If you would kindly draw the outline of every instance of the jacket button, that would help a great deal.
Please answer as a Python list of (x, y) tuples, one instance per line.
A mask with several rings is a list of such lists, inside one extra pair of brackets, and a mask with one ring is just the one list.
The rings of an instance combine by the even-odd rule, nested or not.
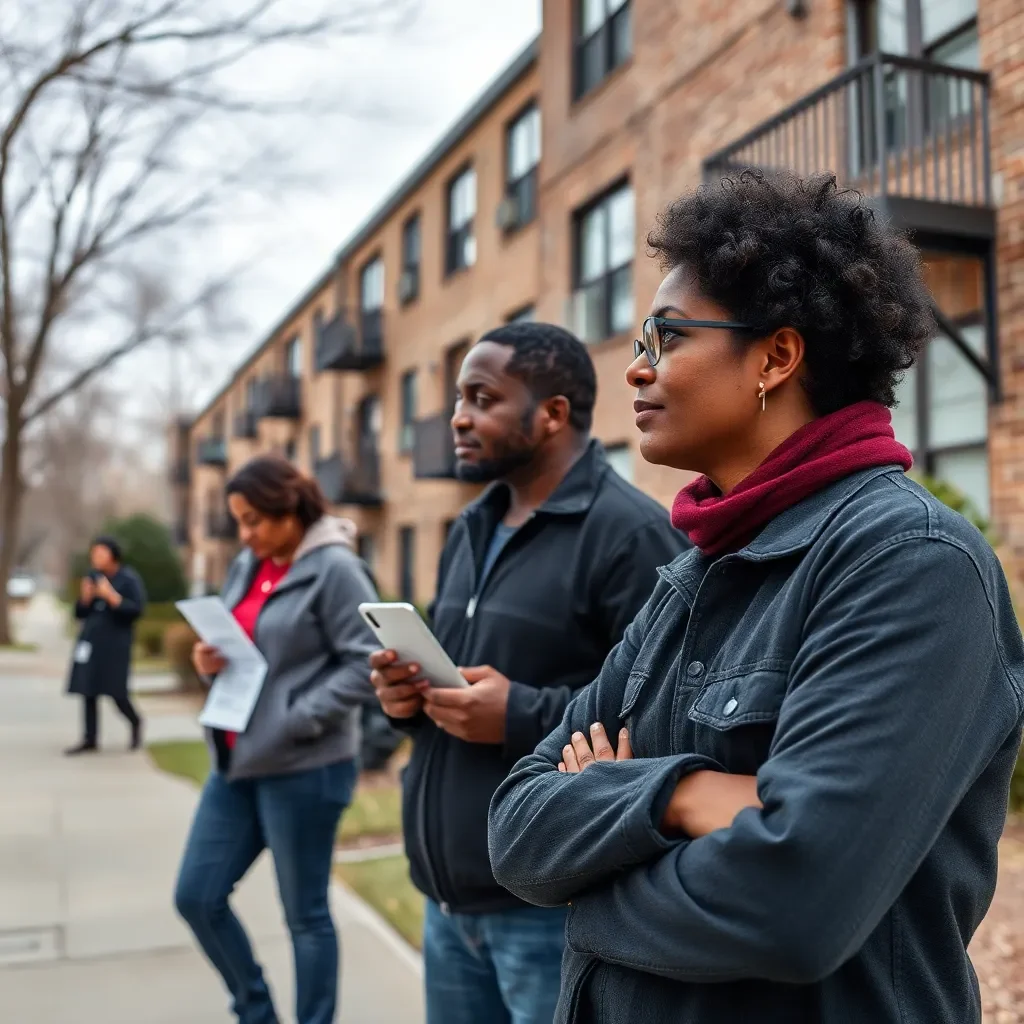
[(700, 675), (704, 672), (705, 668), (704, 664), (699, 661), (692, 661), (687, 668), (687, 675), (691, 677), (696, 677)]
[(738, 708), (738, 701), (734, 698), (727, 701), (723, 708), (723, 715), (727, 717), (731, 716)]

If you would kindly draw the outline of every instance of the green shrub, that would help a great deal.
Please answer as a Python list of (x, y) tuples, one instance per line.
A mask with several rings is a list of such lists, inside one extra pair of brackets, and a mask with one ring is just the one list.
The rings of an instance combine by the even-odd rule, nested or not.
[(142, 620), (136, 624), (135, 635), (135, 644), (146, 658), (157, 658), (164, 654), (164, 636), (168, 626), (160, 621)]
[(943, 503), (966, 518), (970, 522), (994, 545), (995, 541), (990, 523), (961, 491), (951, 484), (943, 480), (923, 475), (911, 474), (918, 482)]
[(182, 621), (181, 615), (173, 602), (153, 602), (147, 604), (141, 621), (159, 623), (165, 625), (178, 623)]
[(192, 665), (191, 658), (192, 649), (198, 638), (189, 625), (183, 622), (178, 622), (165, 627), (163, 635), (163, 652), (182, 690), (197, 691), (204, 688)]
[[(148, 600), (157, 604), (167, 604), (187, 596), (187, 584), (181, 562), (167, 526), (147, 515), (139, 514), (122, 519), (107, 521), (100, 532), (115, 537), (122, 547), (124, 563), (139, 572), (144, 584)], [(81, 552), (72, 557), (66, 591), (66, 598), (72, 602), (77, 599), (80, 580), (89, 570), (88, 552)]]

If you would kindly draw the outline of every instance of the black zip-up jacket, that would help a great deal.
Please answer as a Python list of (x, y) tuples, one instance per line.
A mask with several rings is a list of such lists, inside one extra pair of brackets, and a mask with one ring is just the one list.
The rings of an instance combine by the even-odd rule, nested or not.
[(502, 483), (492, 486), (455, 521), (441, 556), (436, 598), (429, 611), (434, 632), (455, 664), (466, 666), (489, 664), (512, 680), (504, 745), (471, 744), (441, 731), (424, 715), (393, 723), (412, 732), (415, 747), (403, 781), (403, 827), (412, 880), (423, 893), (450, 911), (476, 913), (523, 905), (493, 879), (487, 848), (487, 815), (490, 798), (518, 759), (528, 754), (561, 721), (572, 696), (596, 677), (605, 659), (655, 588), (658, 567), (673, 561), (688, 544), (661, 506), (621, 478), (609, 465), (601, 445), (593, 440), (547, 502), (510, 538), (480, 588), (477, 581), (495, 526), (507, 512), (508, 490)]

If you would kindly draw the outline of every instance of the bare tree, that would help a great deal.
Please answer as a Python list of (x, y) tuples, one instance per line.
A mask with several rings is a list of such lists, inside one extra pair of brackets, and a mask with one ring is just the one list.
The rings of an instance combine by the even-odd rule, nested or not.
[[(24, 442), (41, 419), (119, 360), (154, 341), (181, 342), (225, 283), (191, 280), (191, 290), (142, 272), (169, 246), (212, 223), (223, 206), (254, 185), (252, 141), (271, 107), (258, 93), (259, 74), (248, 75), (243, 89), (237, 71), (271, 48), (316, 43), (331, 35), (377, 31), (405, 16), (413, 0), (45, 0), (5, 0), (0, 7), (0, 401), (3, 405), (0, 459), (0, 644), (11, 642), (5, 584), (18, 550), (18, 530), (25, 487)], [(66, 373), (44, 372), (56, 346), (76, 357)]]

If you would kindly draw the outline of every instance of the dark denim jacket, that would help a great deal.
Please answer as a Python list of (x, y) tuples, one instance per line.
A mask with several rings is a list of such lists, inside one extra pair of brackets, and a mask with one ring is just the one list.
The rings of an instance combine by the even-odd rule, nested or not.
[[(982, 1021), (978, 988), (965, 948), (992, 899), (1010, 778), (1021, 737), (1024, 648), (1001, 567), (986, 541), (965, 521), (891, 467), (860, 472), (777, 516), (744, 550), (713, 560), (691, 551), (661, 571), (661, 582), (592, 685), (570, 705), (561, 726), (513, 770), (490, 805), (490, 852), (496, 878), (516, 894), (541, 906), (571, 903), (558, 1021), (645, 1024), (971, 1024)], [(674, 784), (684, 773), (704, 766), (735, 773), (756, 773), (763, 810), (743, 810), (731, 826), (696, 840), (666, 840), (655, 827)], [(556, 772), (562, 745), (597, 719), (613, 734), (626, 722), (637, 760), (593, 765), (574, 777)]]

